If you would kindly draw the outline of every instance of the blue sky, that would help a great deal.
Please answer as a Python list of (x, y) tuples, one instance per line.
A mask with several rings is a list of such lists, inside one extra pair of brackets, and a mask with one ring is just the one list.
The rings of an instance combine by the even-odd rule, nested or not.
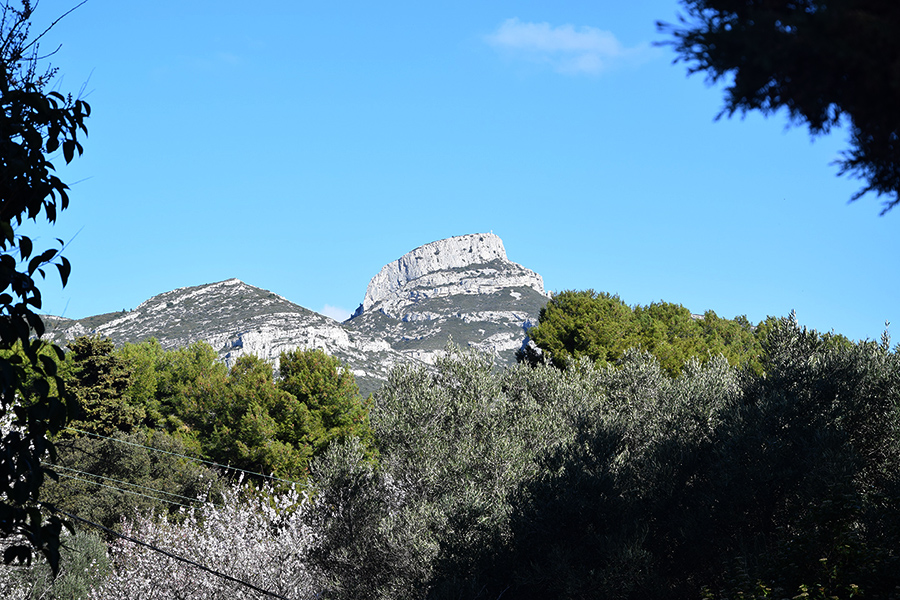
[[(898, 320), (898, 210), (879, 218), (881, 202), (872, 196), (847, 204), (859, 182), (837, 177), (833, 162), (846, 146), (846, 131), (812, 140), (804, 128), (788, 128), (785, 115), (714, 120), (722, 105), (722, 87), (708, 87), (702, 76), (688, 77), (656, 30), (656, 20), (675, 21), (676, 1), (612, 2), (304, 2), (273, 0), (257, 7), (229, 0), (153, 1), (90, 0), (47, 34), (44, 50), (63, 44), (52, 60), (60, 69), (59, 89), (82, 93), (93, 109), (84, 156), (59, 172), (72, 186), (72, 204), (55, 227), (34, 229), (46, 243), (62, 237), (74, 271), (64, 291), (55, 281), (43, 285), (46, 312), (75, 318), (133, 308), (152, 294), (235, 277), (320, 312), (352, 311), (362, 301), (368, 281), (382, 266), (421, 244), (455, 235), (493, 230), (503, 239), (510, 259), (542, 274), (547, 290), (594, 289), (618, 293), (629, 305), (664, 300), (727, 317), (745, 314), (753, 321), (795, 310), (802, 325), (878, 340), (886, 320)], [(49, 22), (76, 2), (43, 0), (37, 21)]]

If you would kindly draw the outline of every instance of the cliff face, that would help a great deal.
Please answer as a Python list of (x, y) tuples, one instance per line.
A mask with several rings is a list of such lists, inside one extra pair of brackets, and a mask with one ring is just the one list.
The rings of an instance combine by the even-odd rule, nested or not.
[(542, 278), (536, 273), (509, 261), (501, 239), (493, 233), (458, 236), (426, 244), (406, 254), (398, 260), (384, 266), (370, 282), (363, 302), (357, 310), (354, 317), (374, 309), (401, 319), (403, 310), (429, 298), (462, 294), (490, 294), (505, 288), (528, 287), (545, 296)]
[[(426, 244), (406, 254), (398, 260), (384, 266), (378, 274), (370, 280), (364, 300), (358, 313), (369, 310), (376, 304), (400, 292), (412, 282), (420, 279), (427, 275), (433, 276), (438, 273), (448, 273), (454, 270), (495, 261), (508, 262), (505, 249), (501, 239), (492, 233), (458, 236)], [(544, 285), (537, 275), (541, 293)], [(436, 284), (447, 283), (435, 281)]]
[(525, 331), (536, 320), (538, 312), (548, 299), (540, 275), (508, 260), (502, 240), (492, 233), (458, 236), (424, 245), (385, 266), (369, 283), (364, 301), (347, 325), (349, 328), (388, 340), (393, 348), (413, 359), (432, 362), (450, 340), (493, 354), (499, 363), (510, 363), (525, 337)]
[(431, 363), (449, 341), (493, 354), (499, 363), (510, 363), (525, 337), (525, 332), (548, 299), (540, 275), (508, 260), (500, 237), (492, 234), (472, 234), (425, 244), (384, 267), (370, 282), (362, 304), (352, 319), (342, 324), (292, 303), (279, 295), (246, 284), (236, 279), (170, 291), (150, 298), (132, 311), (95, 316), (77, 321), (49, 317), (50, 335), (58, 341), (97, 333), (119, 344), (155, 338), (167, 349), (202, 341), (208, 342), (228, 365), (244, 354), (253, 354), (276, 363), (281, 352), (298, 348), (320, 348), (342, 360), (351, 369), (365, 392), (377, 388), (394, 366), (401, 363)]

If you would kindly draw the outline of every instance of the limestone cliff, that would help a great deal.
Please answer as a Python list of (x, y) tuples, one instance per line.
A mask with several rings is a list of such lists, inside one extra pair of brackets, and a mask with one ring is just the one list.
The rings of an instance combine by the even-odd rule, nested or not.
[[(408, 286), (410, 282), (417, 280), (426, 275), (443, 272), (498, 260), (508, 262), (505, 249), (501, 239), (493, 233), (464, 235), (437, 241), (416, 248), (399, 259), (384, 266), (378, 274), (370, 281), (360, 312), (368, 310), (374, 305)], [(541, 293), (544, 286), (537, 275)]]
[(437, 241), (419, 247), (384, 267), (369, 283), (364, 301), (347, 324), (348, 328), (374, 335), (376, 331), (397, 350), (414, 359), (431, 363), (449, 340), (493, 354), (500, 363), (510, 363), (525, 337), (525, 331), (536, 320), (538, 312), (548, 299), (540, 275), (508, 260), (502, 240), (492, 233), (465, 235)]

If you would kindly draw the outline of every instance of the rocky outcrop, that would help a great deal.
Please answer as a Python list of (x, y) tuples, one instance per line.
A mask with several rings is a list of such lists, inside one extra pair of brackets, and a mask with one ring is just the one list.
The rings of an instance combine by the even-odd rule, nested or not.
[(508, 260), (500, 237), (489, 233), (460, 236), (423, 245), (384, 267), (370, 282), (362, 305), (353, 318), (343, 324), (295, 304), (274, 293), (248, 285), (236, 279), (175, 290), (154, 296), (133, 310), (73, 320), (49, 316), (50, 334), (57, 341), (95, 334), (110, 338), (118, 344), (156, 338), (164, 348), (183, 347), (199, 340), (209, 343), (229, 365), (245, 354), (253, 354), (277, 364), (281, 352), (301, 348), (320, 348), (349, 365), (365, 393), (378, 387), (395, 365), (402, 363), (432, 363), (449, 341), (490, 353), (501, 363), (510, 363), (547, 298), (540, 275)]
[(492, 234), (476, 234), (455, 237), (430, 243), (419, 247), (406, 254), (399, 259), (386, 265), (369, 282), (360, 313), (369, 310), (376, 304), (407, 285), (408, 283), (428, 274), (478, 263), (485, 263), (497, 259), (506, 259), (505, 250), (499, 237)]
[(536, 320), (538, 312), (548, 299), (540, 275), (508, 260), (502, 241), (492, 233), (459, 236), (426, 244), (389, 263), (370, 281), (364, 301), (346, 326), (373, 335), (379, 330), (383, 338), (389, 340), (393, 348), (416, 360), (432, 362), (450, 340), (492, 354), (500, 363), (510, 363), (526, 336), (525, 331)]
[(509, 261), (501, 239), (493, 233), (463, 235), (437, 241), (421, 246), (386, 266), (369, 282), (364, 300), (353, 316), (375, 309), (397, 317), (403, 307), (431, 297), (461, 294), (490, 294), (505, 288), (530, 287), (544, 296), (543, 281), (538, 274)]

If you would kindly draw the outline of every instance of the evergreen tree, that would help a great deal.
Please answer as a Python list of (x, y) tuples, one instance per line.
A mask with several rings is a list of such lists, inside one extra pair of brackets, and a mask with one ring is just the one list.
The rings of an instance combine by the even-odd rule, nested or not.
[(368, 404), (363, 401), (352, 373), (336, 358), (319, 349), (305, 350), (298, 349), (288, 352), (283, 352), (280, 357), (278, 387), (294, 396), (306, 409), (308, 416), (308, 439), (314, 454), (320, 454), (333, 440), (345, 439), (352, 436), (359, 437), (370, 450), (371, 456), (372, 435), (368, 419)]
[(126, 393), (131, 384), (131, 373), (126, 362), (113, 353), (114, 347), (113, 341), (96, 336), (90, 337), (84, 336), (75, 339), (68, 344), (67, 362), (71, 365), (67, 385), (72, 392), (75, 405), (71, 411), (70, 427), (107, 436), (117, 431), (129, 433), (144, 420), (145, 412), (141, 407), (132, 405)]
[(255, 356), (243, 356), (238, 359), (229, 373), (223, 394), (215, 398), (207, 398), (199, 405), (206, 413), (206, 424), (196, 423), (201, 430), (200, 440), (206, 455), (217, 462), (228, 463), (241, 468), (292, 480), (304, 480), (307, 474), (307, 464), (313, 452), (311, 420), (307, 408), (292, 395), (276, 386), (271, 365)]
[(739, 317), (733, 320), (721, 319), (711, 310), (698, 319), (681, 305), (665, 302), (652, 303), (647, 306), (637, 305), (632, 309), (617, 296), (588, 290), (584, 291), (565, 291), (553, 297), (540, 312), (538, 325), (529, 329), (528, 336), (542, 352), (520, 351), (518, 360), (536, 364), (548, 356), (554, 366), (562, 369), (585, 358), (599, 365), (616, 364), (630, 347), (652, 352), (668, 375), (677, 376), (688, 361), (694, 358), (705, 361), (721, 353), (734, 365), (747, 365), (757, 373), (761, 372), (760, 354), (762, 350), (759, 341), (746, 317)]

